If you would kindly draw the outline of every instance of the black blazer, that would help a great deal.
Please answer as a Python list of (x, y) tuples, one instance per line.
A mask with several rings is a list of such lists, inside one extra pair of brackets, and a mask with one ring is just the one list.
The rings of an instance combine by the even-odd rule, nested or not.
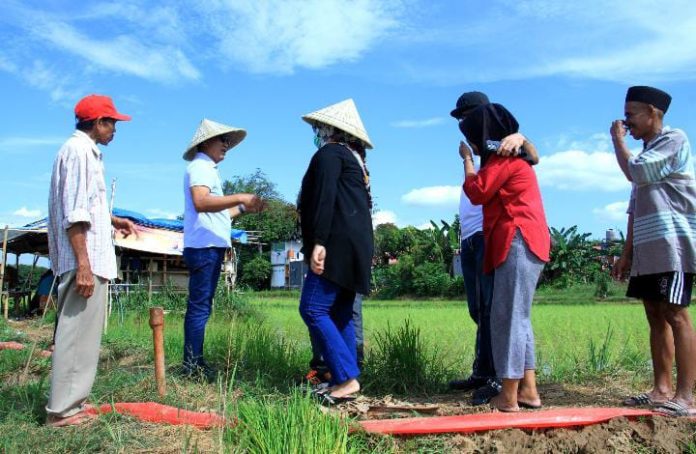
[(368, 295), (370, 289), (371, 267), (373, 252), (373, 231), (367, 191), (365, 186), (362, 168), (352, 153), (344, 144), (331, 143), (322, 147), (315, 153), (303, 178), (298, 206), (300, 217), (305, 261), (309, 264), (314, 244), (320, 244), (326, 248), (325, 268), (322, 277), (344, 288)]

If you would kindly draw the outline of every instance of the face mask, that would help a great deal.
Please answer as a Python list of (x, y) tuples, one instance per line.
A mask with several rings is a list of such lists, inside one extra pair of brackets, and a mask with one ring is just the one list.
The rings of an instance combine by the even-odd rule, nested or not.
[(321, 147), (321, 139), (319, 136), (319, 134), (315, 134), (313, 141), (314, 144), (317, 149)]

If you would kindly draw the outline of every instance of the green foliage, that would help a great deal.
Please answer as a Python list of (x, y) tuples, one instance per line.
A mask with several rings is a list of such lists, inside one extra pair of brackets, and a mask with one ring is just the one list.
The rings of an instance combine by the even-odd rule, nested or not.
[(235, 428), (227, 432), (227, 440), (235, 446), (235, 452), (277, 453), (315, 453), (345, 453), (350, 452), (348, 444), (349, 421), (341, 417), (323, 413), (317, 405), (310, 397), (295, 390), (287, 398), (267, 397), (241, 400), (237, 406), (238, 423)]
[(253, 193), (267, 201), (267, 209), (261, 213), (250, 213), (237, 217), (234, 224), (235, 228), (258, 232), (264, 243), (269, 244), (276, 241), (284, 241), (297, 235), (297, 213), (295, 204), (286, 202), (278, 191), (275, 183), (271, 182), (260, 169), (256, 169), (255, 173), (245, 176), (236, 176), (231, 180), (226, 180), (223, 184), (223, 193), (227, 195), (241, 193)]
[(588, 240), (591, 234), (587, 233), (579, 234), (577, 226), (558, 229), (551, 227), (550, 229), (552, 244), (549, 262), (545, 266), (540, 281), (545, 284), (550, 284), (558, 288), (567, 288), (577, 283), (589, 283), (593, 281), (600, 269), (600, 258), (604, 253), (600, 250), (595, 249), (596, 243)]
[(421, 335), (420, 328), (416, 327), (411, 320), (407, 318), (402, 326), (393, 331), (388, 324), (386, 330), (375, 333), (374, 341), (367, 353), (363, 378), (364, 387), (377, 394), (401, 394), (406, 395), (431, 393), (439, 390), (443, 387), (447, 377), (451, 375), (451, 367), (445, 364), (443, 357), (437, 349), (425, 343)]
[(265, 289), (269, 287), (272, 268), (269, 258), (264, 254), (258, 254), (249, 261), (244, 264), (244, 272), (240, 279), (242, 284), (246, 285), (255, 290)]
[(441, 264), (430, 262), (426, 262), (415, 267), (413, 273), (413, 288), (415, 295), (423, 297), (430, 296), (444, 296), (449, 290), (451, 280), (450, 276), (445, 272)]

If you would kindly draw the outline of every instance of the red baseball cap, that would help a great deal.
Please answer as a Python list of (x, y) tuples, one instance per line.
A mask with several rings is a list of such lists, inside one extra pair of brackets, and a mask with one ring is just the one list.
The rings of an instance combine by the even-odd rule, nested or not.
[(119, 113), (116, 109), (112, 100), (109, 96), (92, 94), (81, 99), (76, 105), (74, 110), (76, 118), (81, 121), (87, 121), (96, 119), (101, 117), (106, 118), (111, 118), (116, 120), (127, 121), (131, 120), (131, 116)]

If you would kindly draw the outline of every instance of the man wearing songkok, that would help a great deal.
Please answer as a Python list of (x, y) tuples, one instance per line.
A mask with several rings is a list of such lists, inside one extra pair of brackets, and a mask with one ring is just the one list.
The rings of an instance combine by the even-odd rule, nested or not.
[(51, 387), (47, 407), (47, 424), (56, 427), (80, 424), (96, 417), (85, 411), (85, 402), (91, 391), (96, 376), (106, 305), (108, 280), (116, 278), (116, 260), (112, 236), (112, 225), (125, 235), (136, 234), (135, 227), (131, 221), (111, 215), (107, 201), (102, 153), (97, 145), (106, 146), (113, 140), (117, 121), (129, 121), (131, 117), (118, 112), (109, 96), (89, 95), (78, 102), (75, 108), (76, 130), (60, 149), (54, 163), (49, 194), (48, 239), (51, 267), (54, 274), (60, 278), (58, 289), (58, 319), (55, 334), (55, 347), (52, 357)]
[[(658, 412), (674, 416), (687, 416), (693, 413), (693, 390), (696, 379), (696, 337), (687, 307), (690, 303), (696, 260), (694, 241), (696, 237), (696, 183), (689, 142), (684, 132), (663, 125), (663, 118), (671, 102), (670, 95), (658, 89), (644, 86), (635, 86), (628, 89), (625, 101), (625, 120), (615, 120), (610, 129), (617, 160), (624, 174), (633, 185), (628, 211), (627, 236), (623, 252), (613, 271), (617, 278), (631, 270), (627, 296), (642, 299), (650, 329), (650, 341), (654, 381), (652, 390), (626, 399), (624, 403), (629, 406), (650, 405)], [(643, 150), (634, 157), (624, 140), (627, 133), (637, 140), (643, 140)], [(672, 364), (676, 361), (677, 370), (676, 393), (672, 386)]]

